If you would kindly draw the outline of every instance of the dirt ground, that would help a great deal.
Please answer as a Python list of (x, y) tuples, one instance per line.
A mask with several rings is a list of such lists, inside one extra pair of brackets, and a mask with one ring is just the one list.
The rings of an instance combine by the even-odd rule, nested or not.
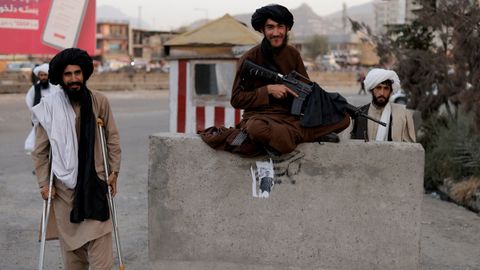
[(480, 270), (480, 216), (462, 207), (452, 203), (439, 200), (429, 195), (424, 195), (422, 210), (421, 241), (421, 270)]
[[(168, 93), (164, 91), (140, 91), (138, 92), (109, 92), (108, 94), (121, 135), (123, 155), (122, 168), (119, 180), (119, 194), (117, 198), (118, 216), (125, 264), (129, 270), (141, 270), (148, 269), (147, 238), (147, 187), (148, 135), (156, 132), (168, 130)], [(37, 269), (39, 245), (37, 241), (42, 202), (39, 196), (32, 170), (30, 157), (23, 152), (23, 142), (29, 130), (29, 115), (24, 106), (23, 95), (0, 95), (0, 213), (1, 217), (0, 228), (0, 269), (11, 270)], [(480, 216), (454, 204), (437, 199), (425, 194), (422, 208), (421, 237), (421, 270), (480, 270)], [(63, 269), (57, 240), (47, 244), (45, 269)]]

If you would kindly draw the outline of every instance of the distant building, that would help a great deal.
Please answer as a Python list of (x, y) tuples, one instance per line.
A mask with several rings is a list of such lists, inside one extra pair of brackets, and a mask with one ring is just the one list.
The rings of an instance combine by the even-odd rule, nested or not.
[(388, 26), (390, 25), (409, 24), (416, 18), (414, 12), (414, 11), (422, 7), (419, 0), (382, 0), (374, 2), (375, 28), (374, 30), (377, 34), (386, 32)]
[(357, 33), (355, 34), (349, 34), (329, 35), (327, 36), (329, 45), (329, 49), (332, 55), (334, 56), (336, 63), (342, 66), (355, 65), (362, 65), (369, 66), (378, 64), (378, 57), (376, 56), (375, 47), (370, 43), (365, 41), (365, 36), (361, 33)]
[(129, 61), (129, 21), (98, 21), (97, 24), (97, 33), (96, 40), (97, 38), (96, 56), (101, 58), (102, 61), (114, 60), (125, 61)]
[(356, 50), (359, 48), (360, 42), (360, 38), (355, 34), (338, 34), (336, 35), (329, 35), (327, 36), (329, 47), (330, 50), (345, 51)]
[(168, 31), (160, 31), (140, 29), (131, 28), (129, 43), (129, 55), (136, 59), (140, 59), (143, 61), (159, 61), (165, 57), (164, 46), (165, 42), (175, 37), (179, 33)]

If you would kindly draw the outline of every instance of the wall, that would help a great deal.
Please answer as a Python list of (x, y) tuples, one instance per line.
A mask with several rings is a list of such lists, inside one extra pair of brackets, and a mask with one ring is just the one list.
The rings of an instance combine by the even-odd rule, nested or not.
[(420, 249), (420, 224), (423, 184), (424, 150), (419, 144), (396, 143), (379, 143), (347, 140), (337, 144), (326, 144), (310, 143), (301, 145), (296, 149), (305, 155), (296, 162), (282, 161), (275, 164), (280, 172), (288, 172), (289, 176), (279, 177), (269, 199), (253, 198), (251, 194), (251, 181), (250, 168), (258, 159), (245, 159), (226, 152), (213, 150), (207, 146), (195, 135), (190, 136), (163, 133), (150, 136), (148, 195), (148, 219), (149, 257), (155, 269), (330, 269), (366, 269), (388, 269), (405, 270), (418, 269)]
[[(150, 73), (140, 72), (132, 74), (125, 72), (111, 73), (94, 73), (89, 81), (89, 88), (97, 90), (133, 90), (137, 89), (144, 90), (148, 90), (169, 89), (169, 82), (168, 73), (164, 73), (154, 72)], [(346, 88), (344, 87), (358, 88), (358, 84), (356, 81), (356, 77), (355, 73), (339, 72), (310, 72), (309, 75), (312, 80), (317, 82), (328, 91), (336, 91), (337, 87)], [(30, 86), (30, 72), (23, 73), (17, 72), (12, 73), (4, 72), (0, 74), (0, 94), (7, 93), (26, 93)]]
[[(144, 90), (153, 90), (168, 89), (168, 73), (161, 73), (157, 72), (147, 73), (143, 72), (133, 73), (121, 72), (117, 73), (113, 72), (114, 73), (94, 73), (88, 81), (88, 87), (93, 90), (105, 91), (114, 90), (133, 90), (137, 89)], [(0, 74), (0, 94), (9, 93), (26, 93), (31, 86), (30, 77), (30, 72), (24, 73), (17, 72), (13, 73), (4, 72)]]
[(327, 72), (309, 71), (308, 73), (311, 80), (316, 82), (326, 90), (336, 92), (338, 88), (359, 88), (359, 83), (355, 80), (357, 80), (357, 74), (354, 72), (346, 72), (342, 71), (336, 72)]

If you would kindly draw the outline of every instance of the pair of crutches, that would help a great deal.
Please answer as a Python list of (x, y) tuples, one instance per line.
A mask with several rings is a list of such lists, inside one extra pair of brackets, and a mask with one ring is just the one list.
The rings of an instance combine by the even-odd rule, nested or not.
[[(41, 227), (41, 241), (39, 265), (39, 270), (43, 270), (44, 257), (45, 251), (46, 235), (48, 219), (50, 214), (51, 204), (51, 197), (53, 182), (53, 172), (51, 162), (52, 164), (52, 153), (50, 149), (49, 161), (50, 169), (48, 199), (43, 201), (43, 207)], [(117, 254), (119, 262), (119, 270), (125, 270), (125, 265), (123, 264), (120, 241), (119, 237), (115, 204), (114, 199), (112, 196), (110, 188), (108, 186), (108, 200), (113, 227), (114, 233), (114, 237), (117, 250)], [(105, 178), (108, 183), (109, 174), (108, 159), (106, 144), (106, 139), (104, 131), (104, 125), (103, 120), (98, 118), (97, 123), (102, 150), (103, 160), (104, 162)]]

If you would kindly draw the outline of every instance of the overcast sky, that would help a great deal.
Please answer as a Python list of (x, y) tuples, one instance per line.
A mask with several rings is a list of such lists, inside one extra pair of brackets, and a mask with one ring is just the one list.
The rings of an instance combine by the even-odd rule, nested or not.
[(253, 13), (255, 9), (268, 4), (275, 3), (283, 5), (290, 9), (296, 8), (303, 3), (308, 4), (317, 14), (323, 16), (342, 10), (342, 4), (346, 3), (347, 7), (366, 3), (373, 0), (286, 0), (282, 1), (262, 0), (172, 0), (168, 1), (160, 0), (130, 0), (126, 1), (110, 0), (97, 0), (97, 6), (104, 5), (109, 5), (119, 9), (124, 13), (134, 18), (138, 18), (139, 14), (146, 23), (150, 24), (159, 30), (170, 30), (183, 25), (187, 25), (201, 18), (215, 19), (222, 16), (226, 13), (233, 15), (247, 13)]

